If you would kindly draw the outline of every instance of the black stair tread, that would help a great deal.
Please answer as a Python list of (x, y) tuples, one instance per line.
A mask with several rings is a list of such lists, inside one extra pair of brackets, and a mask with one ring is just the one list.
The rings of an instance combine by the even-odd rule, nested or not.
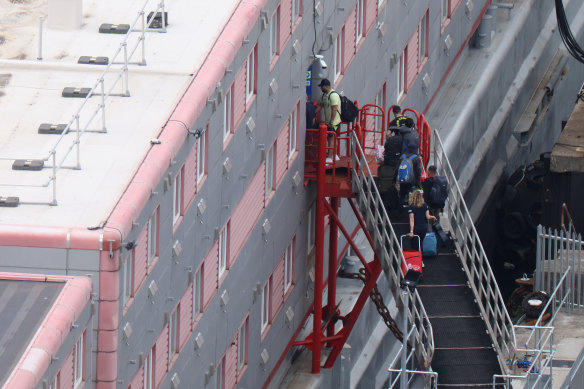
[(476, 316), (474, 317), (444, 318), (430, 318), (431, 323), (434, 336), (434, 342), (435, 348), (469, 348), (492, 347), (492, 342), (486, 330), (485, 324), (481, 318)]
[(466, 384), (470, 385), (475, 384), (487, 384), (492, 383), (493, 374), (501, 374), (495, 351), (492, 349), (474, 349), (452, 350), (436, 349), (434, 355), (432, 362), (432, 367), (434, 371), (438, 372), (438, 383), (443, 385), (454, 384), (462, 385)]
[(479, 310), (474, 301), (474, 297), (470, 288), (466, 285), (442, 286), (426, 286), (420, 285), (417, 289), (427, 313), (430, 317), (435, 316), (443, 317), (446, 316), (474, 316), (479, 315)]
[(423, 259), (424, 265), (424, 277), (423, 284), (424, 286), (433, 285), (445, 285), (466, 284), (468, 279), (462, 267), (459, 258), (453, 255), (441, 255), (441, 254), (436, 257)]

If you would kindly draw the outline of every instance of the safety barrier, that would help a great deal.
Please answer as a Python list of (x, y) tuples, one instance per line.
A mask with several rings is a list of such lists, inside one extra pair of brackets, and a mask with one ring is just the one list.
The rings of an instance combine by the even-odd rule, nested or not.
[(447, 221), (450, 225), (450, 232), (470, 285), (496, 351), (502, 371), (506, 371), (506, 361), (514, 361), (516, 340), (514, 325), (506, 309), (506, 305), (504, 301), (469, 212), (440, 138), (438, 132), (434, 129), (434, 157), (439, 174), (446, 176), (450, 189), (445, 208)]
[[(402, 264), (405, 269), (405, 262), (399, 240), (395, 234), (370, 170), (363, 150), (357, 136), (353, 131), (351, 135), (351, 142), (352, 170), (351, 174), (353, 191), (357, 204), (374, 242), (375, 250), (380, 259), (381, 265), (392, 288), (398, 306), (404, 306), (404, 297), (399, 291), (400, 282), (403, 277)], [(412, 330), (411, 338), (413, 342), (413, 352), (420, 367), (427, 369), (432, 359), (434, 351), (434, 342), (431, 324), (418, 293), (414, 292), (408, 303), (408, 327)]]
[[(51, 165), (46, 166), (52, 170), (51, 176), (44, 182), (37, 184), (27, 184), (4, 182), (0, 183), (0, 187), (28, 187), (45, 188), (52, 185), (52, 199), (48, 204), (57, 206), (57, 177), (59, 170), (66, 168), (80, 170), (80, 139), (83, 134), (93, 132), (106, 133), (106, 110), (108, 99), (112, 96), (130, 96), (128, 78), (128, 64), (145, 65), (145, 33), (149, 31), (166, 32), (165, 17), (162, 18), (162, 29), (151, 29), (150, 26), (158, 13), (164, 15), (164, 0), (146, 0), (137, 14), (128, 32), (112, 57), (109, 63), (91, 88), (89, 92), (45, 157), (41, 158), (44, 162), (51, 161)], [(155, 10), (147, 21), (145, 10), (149, 3), (155, 3)], [(66, 160), (75, 149), (75, 166), (65, 166)], [(26, 160), (39, 159), (24, 156), (14, 157), (3, 156), (0, 160), (11, 160), (22, 159)], [(74, 132), (76, 137), (68, 145), (62, 144), (68, 134)], [(90, 106), (89, 101), (92, 96), (101, 96), (98, 104)], [(97, 117), (101, 119), (101, 128), (97, 130), (89, 128), (95, 123)], [(141, 47), (141, 57), (139, 62), (131, 62), (136, 52)], [(113, 80), (106, 90), (106, 75), (113, 76)], [(121, 82), (121, 93), (113, 93)], [(114, 71), (114, 65), (121, 65), (121, 69), (117, 66)], [(64, 147), (64, 150), (58, 150), (59, 146)], [(140, 28), (136, 29), (138, 24), (142, 24)]]

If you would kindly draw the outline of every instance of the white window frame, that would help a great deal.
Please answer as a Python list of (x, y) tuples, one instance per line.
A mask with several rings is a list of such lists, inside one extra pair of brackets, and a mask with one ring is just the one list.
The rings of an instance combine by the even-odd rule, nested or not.
[(313, 203), (308, 211), (307, 218), (307, 241), (308, 252), (309, 254), (315, 244), (315, 234), (316, 212), (316, 203)]
[(182, 205), (183, 201), (182, 188), (182, 168), (178, 170), (178, 171), (174, 179), (173, 192), (173, 224), (175, 224), (179, 219), (182, 213)]
[(51, 383), (49, 385), (49, 389), (59, 389), (60, 385), (60, 372), (58, 372), (53, 378), (51, 381)]
[(149, 219), (148, 224), (148, 240), (147, 244), (148, 250), (147, 264), (149, 267), (159, 253), (158, 251), (159, 235), (159, 208), (158, 205), (154, 212)]
[(397, 98), (398, 102), (403, 95), (405, 91), (406, 74), (405, 73), (405, 60), (407, 53), (407, 46), (398, 58), (397, 77), (397, 87), (398, 85), (397, 91), (398, 93)]
[(419, 67), (427, 57), (427, 41), (428, 33), (427, 35), (428, 17), (428, 12), (426, 11), (419, 24), (418, 29), (418, 65)]
[[(378, 92), (376, 95), (375, 100), (375, 105), (379, 106), (383, 109), (385, 109), (384, 103), (385, 91), (385, 82), (382, 87)], [(379, 116), (375, 116), (375, 128), (378, 130), (382, 129), (383, 118)]]
[(356, 10), (356, 29), (355, 31), (356, 35), (356, 39), (355, 41), (357, 45), (363, 36), (364, 20), (364, 4), (365, 0), (359, 0), (357, 1)]
[(224, 118), (223, 139), (223, 143), (227, 140), (233, 131), (233, 115), (232, 92), (232, 86), (226, 90), (224, 97)]
[(284, 296), (288, 291), (293, 283), (293, 271), (294, 267), (293, 265), (294, 261), (295, 247), (295, 240), (293, 239), (289, 244), (286, 249), (284, 257)]
[(145, 361), (144, 362), (144, 370), (143, 385), (143, 389), (153, 389), (153, 350), (151, 347)]
[(73, 369), (74, 384), (74, 388), (78, 388), (83, 382), (83, 378), (84, 346), (84, 337), (85, 333), (83, 333), (75, 344), (74, 349), (74, 355), (73, 359), (74, 364)]
[(197, 155), (197, 183), (199, 183), (205, 175), (207, 170), (206, 168), (207, 156), (207, 137), (206, 137), (208, 125), (204, 132), (203, 130), (197, 140), (197, 147), (196, 151)]
[(246, 318), (241, 326), (238, 331), (238, 345), (237, 368), (237, 373), (239, 374), (243, 368), (247, 363), (247, 353), (248, 341), (247, 337), (248, 329), (248, 319)]
[(268, 151), (266, 155), (265, 181), (265, 199), (267, 200), (270, 195), (274, 189), (275, 161), (275, 155), (276, 141)]
[(219, 235), (218, 244), (218, 281), (220, 281), (225, 272), (227, 268), (228, 244), (228, 236), (229, 224), (228, 222), (221, 231)]
[(292, 0), (292, 8), (291, 6), (292, 12), (292, 26), (294, 26), (297, 20), (298, 20), (302, 13), (302, 0)]
[(218, 364), (217, 363), (216, 370), (216, 389), (224, 389), (225, 379), (224, 372), (225, 368), (224, 363), (225, 359), (223, 356)]
[(296, 151), (297, 149), (298, 125), (298, 114), (299, 112), (298, 105), (295, 106), (291, 113), (289, 117), (289, 139), (288, 143), (289, 147), (288, 160), (290, 160)]
[(198, 316), (202, 311), (202, 275), (203, 267), (201, 266), (195, 273), (193, 277), (193, 315), (192, 320), (195, 321)]
[(444, 25), (446, 21), (447, 21), (449, 17), (450, 7), (450, 0), (442, 0), (441, 3), (441, 25)]
[(270, 319), (270, 307), (271, 295), (270, 297), (271, 292), (270, 287), (271, 289), (271, 276), (264, 286), (262, 290), (261, 301), (261, 332), (263, 333), (267, 327), (269, 323)]
[(122, 267), (123, 277), (123, 298), (124, 306), (130, 300), (133, 294), (133, 280), (134, 276), (133, 271), (134, 251), (132, 248), (126, 255), (124, 259)]
[(256, 92), (256, 87), (257, 83), (256, 78), (256, 58), (257, 44), (256, 44), (249, 55), (247, 59), (246, 68), (246, 101), (247, 103)]
[(344, 29), (343, 27), (337, 36), (336, 36), (334, 44), (334, 82), (341, 76), (343, 70), (342, 68), (343, 64), (344, 38), (343, 40), (344, 33)]
[(270, 40), (269, 41), (269, 51), (270, 55), (269, 58), (271, 64), (278, 54), (279, 34), (279, 18), (280, 8), (279, 6), (272, 16), (269, 25)]
[(168, 356), (168, 360), (170, 364), (174, 356), (178, 350), (178, 318), (180, 307), (180, 303), (170, 315), (169, 320), (169, 331)]

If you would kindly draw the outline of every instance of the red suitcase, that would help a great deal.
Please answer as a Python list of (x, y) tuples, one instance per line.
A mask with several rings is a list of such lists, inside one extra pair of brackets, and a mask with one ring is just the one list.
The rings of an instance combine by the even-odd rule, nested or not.
[[(418, 242), (418, 250), (403, 250), (403, 237), (408, 236), (403, 234), (400, 238), (400, 242), (405, 260), (406, 261), (407, 269), (411, 269), (420, 272), (422, 276), (423, 270), (422, 254), (420, 244), (420, 238), (418, 235), (414, 235)], [(402, 262), (402, 270), (405, 275), (406, 270), (404, 265)]]

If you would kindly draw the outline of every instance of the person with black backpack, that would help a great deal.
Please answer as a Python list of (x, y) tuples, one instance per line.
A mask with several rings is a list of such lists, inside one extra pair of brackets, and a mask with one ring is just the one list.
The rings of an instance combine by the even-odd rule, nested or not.
[[(328, 133), (327, 138), (327, 147), (328, 145), (326, 163), (332, 163), (333, 150), (334, 144), (334, 135), (330, 132), (334, 132), (338, 134), (338, 129), (341, 122), (341, 102), (340, 95), (331, 88), (331, 84), (329, 80), (325, 78), (318, 84), (323, 94), (320, 102), (316, 110), (317, 115), (321, 109), (324, 109), (325, 124), (326, 124)], [(335, 155), (335, 160), (339, 157)]]
[(407, 146), (403, 154), (401, 155), (400, 162), (397, 169), (397, 180), (399, 184), (399, 194), (400, 202), (404, 207), (406, 206), (405, 201), (406, 197), (413, 188), (421, 188), (422, 161), (417, 152), (417, 147)]
[(423, 184), (423, 189), (424, 199), (430, 210), (430, 214), (438, 218), (440, 213), (443, 211), (448, 194), (448, 185), (446, 177), (437, 175), (437, 168), (433, 164), (427, 167), (428, 176)]

